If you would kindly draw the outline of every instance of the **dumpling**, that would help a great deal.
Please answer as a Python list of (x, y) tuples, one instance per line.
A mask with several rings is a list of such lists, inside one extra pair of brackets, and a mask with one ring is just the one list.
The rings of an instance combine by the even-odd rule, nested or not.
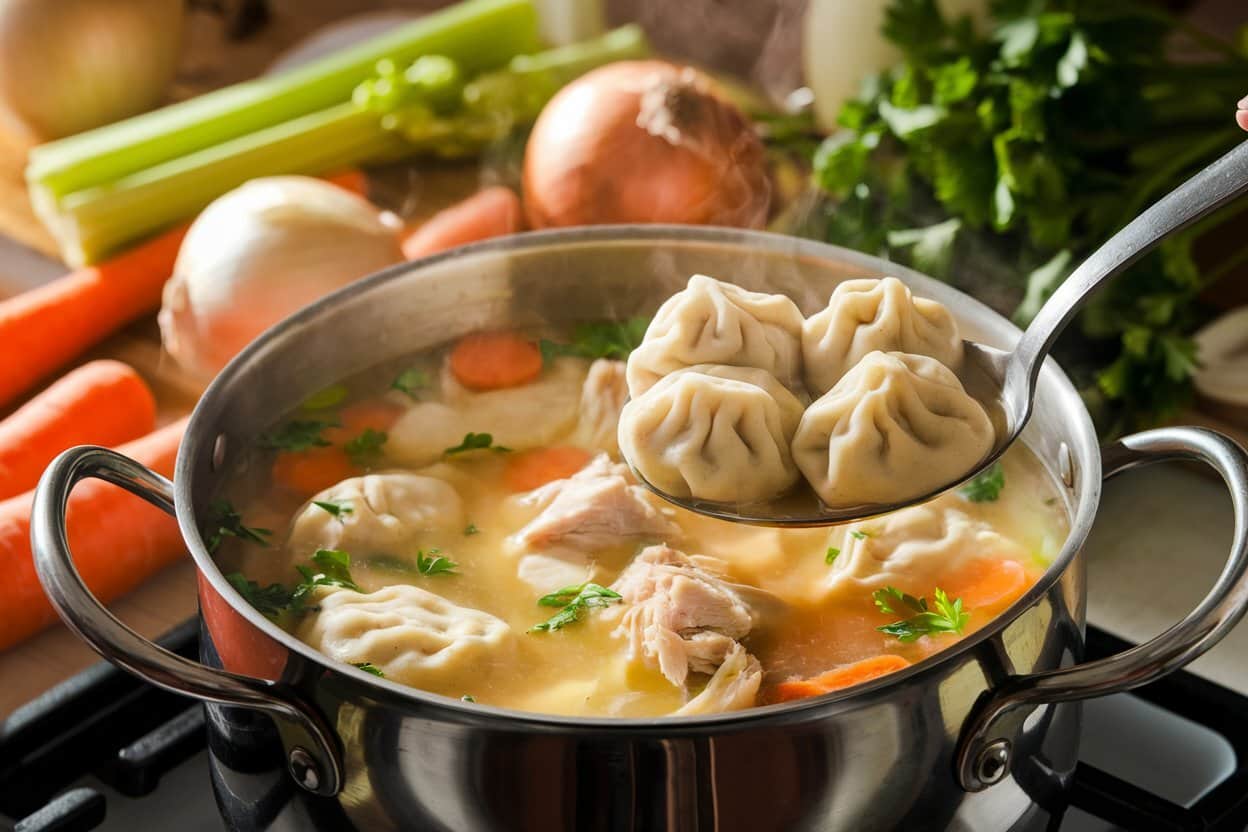
[(987, 454), (994, 442), (994, 427), (982, 406), (965, 391), (954, 373), (935, 359), (902, 353), (872, 352), (865, 357), (830, 390), (806, 409), (792, 443), (794, 460), (814, 490), (829, 507), (841, 507), (901, 501), (917, 497), (963, 476)]
[(840, 283), (831, 295), (828, 306), (805, 321), (802, 328), (802, 352), (806, 384), (814, 397), (829, 390), (866, 355), (872, 351), (897, 352), (929, 356), (956, 371), (962, 359), (962, 340), (952, 314), (939, 302), (915, 296), (905, 284), (892, 276), (881, 279), (855, 279)]
[(773, 498), (793, 486), (800, 477), (789, 446), (802, 414), (802, 403), (767, 371), (742, 367), (699, 365), (672, 373), (625, 406), (619, 425), (619, 446), (624, 457), (650, 484), (674, 496), (726, 502), (748, 502)]
[(535, 381), (523, 386), (477, 393), (442, 379), (448, 403), (430, 401), (413, 404), (388, 432), (386, 451), (389, 458), (408, 466), (422, 466), (440, 459), (445, 449), (459, 445), (467, 432), (490, 433), (495, 443), (519, 451), (551, 444), (569, 432), (576, 424), (587, 364), (583, 359), (566, 357), (557, 360)]
[[(458, 531), (464, 527), (464, 512), (461, 498), (455, 488), (441, 479), (404, 472), (391, 472), (366, 475), (345, 480), (318, 494), (296, 513), (286, 547), (298, 559), (305, 559), (318, 549), (341, 549), (357, 556), (380, 553), (400, 553), (423, 532), (448, 529)], [(315, 503), (336, 504), (341, 509), (335, 514)]]
[(334, 659), (351, 664), (369, 663), (380, 669), (386, 678), (416, 687), (454, 694), (480, 684), (480, 674), (495, 661), (501, 652), (514, 647), (514, 633), (505, 622), (487, 613), (455, 604), (435, 594), (411, 585), (393, 585), (368, 594), (341, 589), (322, 594), (318, 601), (320, 611), (305, 618), (297, 634), (304, 641)]
[(988, 524), (973, 518), (950, 505), (950, 497), (942, 497), (928, 503), (910, 507), (876, 518), (851, 524), (841, 529), (840, 553), (834, 560), (823, 588), (825, 595), (844, 595), (866, 598), (873, 590), (888, 586), (894, 586), (917, 595), (930, 595), (933, 589), (975, 560), (984, 557), (1001, 557), (1024, 561), (1027, 553), (1022, 546), (998, 533)]
[(801, 334), (803, 318), (795, 303), (784, 295), (757, 293), (702, 275), (693, 275), (685, 289), (669, 298), (657, 311), (640, 346), (631, 353), (627, 363), (627, 378), (630, 395), (637, 398), (664, 376), (678, 369), (703, 364), (716, 364), (755, 368), (767, 371), (791, 390), (801, 390)]
[(611, 359), (597, 359), (591, 364), (582, 389), (577, 427), (573, 435), (573, 443), (588, 449), (604, 451), (613, 455), (618, 453), (617, 434), (620, 415), (628, 397), (625, 362)]

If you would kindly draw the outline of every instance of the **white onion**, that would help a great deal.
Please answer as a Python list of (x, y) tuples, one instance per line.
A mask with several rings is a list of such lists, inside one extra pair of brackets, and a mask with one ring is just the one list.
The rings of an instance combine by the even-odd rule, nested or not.
[(173, 78), (181, 51), (184, 0), (0, 0), (0, 122), (30, 140), (45, 140), (72, 134), (143, 112), (159, 104)]
[(359, 278), (403, 260), (394, 217), (382, 214), (366, 200), (324, 181), (307, 177), (287, 176), (255, 179), (215, 200), (193, 223), (181, 247), (171, 280), (166, 284), (159, 321), (165, 348), (185, 370), (202, 377), (214, 374), (263, 330), (307, 304)]

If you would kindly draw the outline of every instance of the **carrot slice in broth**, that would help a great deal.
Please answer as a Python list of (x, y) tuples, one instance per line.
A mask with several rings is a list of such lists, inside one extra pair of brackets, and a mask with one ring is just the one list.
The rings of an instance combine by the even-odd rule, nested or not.
[(872, 657), (830, 670), (820, 675), (807, 679), (790, 680), (777, 685), (769, 699), (773, 702), (784, 702), (821, 695), (868, 682), (909, 666), (910, 662), (903, 657), (891, 654)]

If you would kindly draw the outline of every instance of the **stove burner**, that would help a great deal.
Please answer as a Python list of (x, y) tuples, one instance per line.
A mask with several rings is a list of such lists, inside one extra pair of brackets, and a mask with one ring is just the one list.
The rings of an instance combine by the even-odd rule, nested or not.
[[(1131, 694), (1120, 694), (1089, 705), (1090, 719), (1069, 799), (1070, 808), (1059, 828), (1065, 832), (1098, 832), (1120, 828), (1148, 832), (1242, 832), (1248, 825), (1248, 698), (1182, 670)], [(144, 684), (108, 663), (100, 662), (22, 707), (0, 725), (0, 818), (20, 818), (13, 832), (86, 832), (104, 825), (107, 801), (103, 789), (138, 798), (158, 790), (162, 778), (205, 749), (204, 709), (178, 696)], [(191, 659), (198, 654), (198, 622), (192, 618), (159, 640), (163, 647)], [(1107, 656), (1132, 646), (1094, 627), (1087, 628), (1088, 658)], [(1119, 732), (1106, 743), (1087, 742), (1096, 731)], [(198, 772), (203, 791), (211, 789), (205, 772)], [(1128, 720), (1132, 730), (1124, 733), (1115, 720)], [(102, 788), (78, 785), (87, 777)]]

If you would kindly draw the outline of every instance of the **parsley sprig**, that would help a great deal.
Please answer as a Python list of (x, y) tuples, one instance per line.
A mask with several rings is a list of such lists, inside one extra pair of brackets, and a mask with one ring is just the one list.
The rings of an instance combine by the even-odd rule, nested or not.
[(587, 582), (579, 585), (565, 587), (539, 599), (537, 603), (542, 606), (558, 607), (562, 608), (547, 620), (532, 627), (530, 631), (555, 631), (579, 620), (584, 612), (596, 607), (603, 607), (622, 601), (622, 596), (613, 590), (592, 582)]
[(478, 433), (468, 432), (459, 445), (447, 448), (442, 452), (446, 456), (450, 456), (477, 450), (488, 450), (498, 453), (506, 453), (511, 452), (512, 448), (493, 444), (493, 436), (489, 433)]
[(366, 672), (378, 677), (384, 678), (385, 676), (384, 672), (374, 664), (370, 662), (361, 662), (357, 663), (353, 663), (353, 666)]
[(403, 392), (413, 399), (418, 398), (418, 392), (430, 386), (430, 376), (425, 370), (417, 368), (408, 368), (400, 373), (391, 383), (391, 388)]
[(214, 530), (207, 539), (206, 546), (210, 553), (216, 552), (226, 537), (233, 537), (265, 547), (269, 545), (268, 538), (274, 533), (270, 529), (245, 526), (240, 514), (228, 500), (217, 500), (212, 503), (209, 510), (211, 520), (210, 525)]
[(247, 602), (268, 618), (276, 620), (289, 605), (291, 600), (291, 592), (281, 584), (273, 583), (263, 587), (248, 578), (239, 571), (226, 575), (226, 579)]
[(624, 360), (641, 343), (649, 323), (649, 317), (634, 317), (624, 321), (610, 321), (583, 323), (575, 326), (570, 343), (564, 343), (543, 339), (539, 343), (544, 362), (548, 363), (559, 356), (574, 356), (588, 359), (609, 358)]
[(998, 499), (1005, 484), (1004, 468), (1000, 462), (996, 462), (972, 479), (959, 489), (959, 495), (971, 502), (992, 502)]
[(930, 608), (926, 598), (913, 596), (889, 586), (873, 593), (874, 604), (881, 612), (901, 615), (909, 612), (914, 614), (908, 618), (878, 627), (877, 630), (893, 636), (904, 642), (911, 642), (925, 635), (950, 632), (961, 634), (970, 617), (969, 613), (964, 611), (961, 599), (950, 600), (945, 592), (939, 588), (934, 589), (934, 610)]
[(322, 419), (308, 419), (306, 420), (293, 420), (273, 431), (262, 433), (257, 440), (257, 444), (263, 448), (288, 452), (302, 451), (315, 447), (327, 447), (332, 443), (321, 434), (327, 429), (339, 426), (338, 420)]
[(329, 501), (323, 501), (313, 500), (312, 505), (318, 507), (337, 518), (341, 518), (342, 515), (353, 513), (353, 509), (350, 503), (337, 503)]
[(345, 443), (344, 449), (348, 457), (354, 465), (364, 468), (374, 467), (381, 459), (383, 447), (389, 438), (387, 433), (370, 428), (366, 428), (362, 433)]
[(416, 551), (416, 567), (418, 572), (423, 575), (430, 576), (456, 574), (457, 563), (442, 555), (439, 549), (434, 548), (430, 550), (427, 556), (424, 551)]
[(304, 580), (292, 590), (289, 607), (296, 612), (308, 611), (307, 600), (316, 588), (326, 586), (343, 588), (360, 592), (360, 587), (353, 581), (349, 570), (351, 559), (347, 552), (340, 550), (318, 549), (311, 559), (316, 568), (297, 564), (296, 569)]

